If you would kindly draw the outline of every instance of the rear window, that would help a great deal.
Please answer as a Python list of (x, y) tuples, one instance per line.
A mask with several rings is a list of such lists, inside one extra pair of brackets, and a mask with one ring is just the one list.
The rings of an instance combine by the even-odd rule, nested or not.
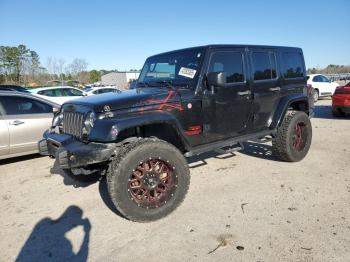
[(304, 75), (304, 64), (303, 59), (300, 53), (297, 53), (289, 52), (287, 53), (283, 53), (282, 58), (283, 56), (283, 74), (285, 78), (294, 78), (303, 77)]
[(252, 56), (253, 60), (254, 72), (254, 80), (267, 80), (274, 79), (277, 77), (276, 68), (276, 60), (275, 55), (274, 53), (266, 52), (253, 52)]

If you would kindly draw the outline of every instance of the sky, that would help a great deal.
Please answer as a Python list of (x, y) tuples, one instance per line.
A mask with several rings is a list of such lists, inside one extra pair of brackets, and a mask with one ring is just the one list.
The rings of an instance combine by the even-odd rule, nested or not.
[(23, 44), (40, 55), (42, 66), (46, 65), (48, 57), (63, 58), (68, 65), (75, 58), (85, 59), (88, 63), (88, 69), (126, 70), (133, 69), (140, 69), (148, 56), (166, 51), (194, 46), (212, 44), (249, 44), (295, 46), (303, 48), (307, 67), (324, 67), (330, 64), (350, 65), (350, 0), (308, 0), (295, 0), (291, 1), (275, 0), (227, 0), (193, 1), (189, 0), (155, 1), (72, 0), (0, 0), (0, 45), (13, 46)]

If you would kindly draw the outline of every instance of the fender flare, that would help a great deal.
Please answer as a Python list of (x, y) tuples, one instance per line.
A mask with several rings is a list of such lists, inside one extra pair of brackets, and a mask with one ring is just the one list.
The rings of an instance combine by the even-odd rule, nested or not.
[(184, 134), (185, 133), (179, 122), (175, 117), (175, 116), (166, 111), (152, 111), (150, 112), (142, 112), (142, 113), (125, 116), (118, 118), (118, 114), (113, 118), (107, 119), (97, 120), (94, 127), (91, 132), (89, 136), (89, 141), (100, 142), (113, 142), (116, 140), (111, 138), (111, 132), (112, 128), (117, 130), (118, 134), (119, 133), (130, 128), (154, 124), (167, 124), (171, 126), (175, 131), (186, 149), (190, 148), (189, 143), (187, 139)]
[(297, 102), (305, 102), (307, 105), (309, 111), (309, 99), (307, 95), (293, 94), (295, 95), (290, 95), (282, 98), (279, 103), (277, 107), (273, 116), (272, 121), (270, 125), (270, 129), (276, 129), (281, 123), (288, 109), (292, 103)]

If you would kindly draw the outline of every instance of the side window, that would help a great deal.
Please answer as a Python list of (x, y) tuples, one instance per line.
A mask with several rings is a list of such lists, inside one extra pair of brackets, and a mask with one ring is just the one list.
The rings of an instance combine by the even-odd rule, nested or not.
[(44, 91), (40, 91), (37, 93), (43, 95), (47, 96), (54, 97), (55, 95), (53, 91), (54, 90), (42, 90)]
[(29, 114), (33, 114), (52, 113), (52, 106), (49, 105), (31, 98), (24, 97), (10, 96), (2, 96), (4, 97), (0, 97), (0, 101), (7, 115)]
[(68, 89), (62, 89), (63, 96), (82, 96), (82, 92), (78, 90), (72, 89), (66, 88)]
[(322, 82), (322, 80), (320, 76), (318, 75), (314, 77), (312, 81), (315, 82)]
[(81, 91), (74, 89), (68, 89), (70, 93), (71, 96), (83, 96), (83, 93)]
[(276, 58), (274, 53), (266, 52), (253, 52), (252, 56), (253, 60), (254, 74), (254, 80), (265, 80), (274, 79), (277, 77), (276, 64)]
[(295, 53), (289, 52), (287, 53), (283, 53), (282, 57), (283, 59), (283, 73), (285, 78), (294, 78), (303, 77), (304, 75), (304, 64), (303, 59), (300, 53)]
[(233, 83), (242, 82), (244, 81), (243, 64), (243, 58), (241, 53), (239, 52), (217, 52), (212, 55), (210, 62), (209, 68), (209, 72), (225, 72), (226, 76), (226, 81), (228, 84)]
[(104, 89), (103, 88), (102, 93), (108, 93), (115, 92), (115, 90), (114, 89), (106, 88), (108, 89)]
[(64, 91), (61, 89), (54, 89), (52, 90), (53, 92), (55, 97), (60, 97), (64, 96)]
[(320, 76), (322, 80), (322, 82), (324, 82), (329, 83), (330, 81), (328, 78), (322, 75)]

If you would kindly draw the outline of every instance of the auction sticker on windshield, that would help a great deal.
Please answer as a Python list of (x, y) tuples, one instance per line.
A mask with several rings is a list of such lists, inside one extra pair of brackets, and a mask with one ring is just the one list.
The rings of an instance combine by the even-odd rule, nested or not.
[(190, 78), (194, 78), (195, 74), (196, 74), (196, 70), (184, 67), (181, 67), (179, 71), (178, 75)]

